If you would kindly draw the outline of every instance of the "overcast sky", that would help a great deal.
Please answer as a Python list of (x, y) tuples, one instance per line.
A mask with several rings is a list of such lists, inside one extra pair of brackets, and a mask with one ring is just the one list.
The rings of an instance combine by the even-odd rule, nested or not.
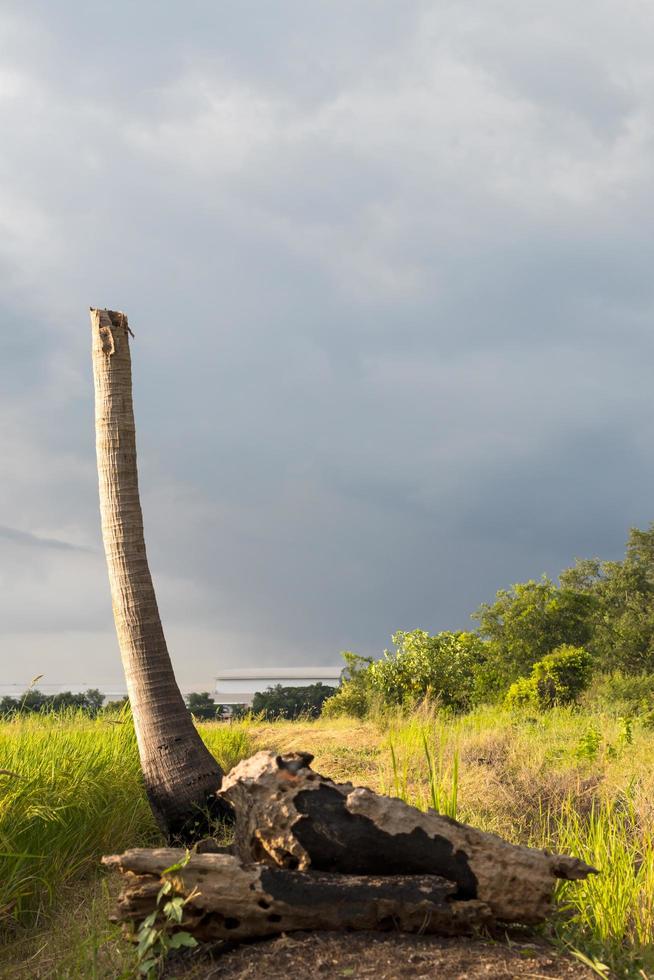
[(130, 317), (142, 497), (149, 554), (174, 664), (183, 686), (206, 687), (219, 667), (337, 663), (341, 649), (380, 654), (396, 629), (467, 629), (473, 609), (509, 583), (558, 571), (580, 556), (620, 557), (628, 529), (654, 520), (654, 273), (654, 8), (648, 0), (408, 2), (377, 0), (240, 0), (25, 2), (0, 2), (0, 324), (0, 576), (1, 682), (22, 683), (41, 672), (49, 683), (111, 685), (122, 678), (98, 525), (88, 305), (123, 309)]

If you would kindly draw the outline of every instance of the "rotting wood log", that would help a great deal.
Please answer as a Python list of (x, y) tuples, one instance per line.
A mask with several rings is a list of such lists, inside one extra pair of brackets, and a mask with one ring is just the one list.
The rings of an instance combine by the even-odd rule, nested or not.
[[(491, 922), (490, 910), (482, 901), (455, 901), (456, 884), (434, 875), (360, 876), (329, 873), (292, 871), (264, 865), (243, 865), (236, 857), (224, 854), (195, 853), (184, 867), (162, 877), (172, 882), (175, 894), (189, 897), (179, 927), (202, 941), (254, 939), (296, 930), (391, 930), (452, 935), (466, 933)], [(184, 858), (184, 850), (167, 849), (132, 849), (120, 855), (103, 858), (103, 863), (122, 871), (122, 887), (113, 921), (138, 923), (155, 910), (163, 872)]]
[(361, 875), (435, 874), (456, 883), (455, 898), (462, 900), (478, 900), (488, 905), (495, 920), (531, 924), (543, 921), (549, 913), (556, 879), (583, 879), (596, 870), (576, 858), (515, 845), (430, 810), (423, 812), (401, 801), (348, 783), (339, 784), (311, 770), (312, 754), (299, 752), (283, 756), (265, 750), (238, 764), (224, 779), (219, 795), (233, 806), (236, 816), (234, 851), (243, 862), (260, 862), (284, 868)]

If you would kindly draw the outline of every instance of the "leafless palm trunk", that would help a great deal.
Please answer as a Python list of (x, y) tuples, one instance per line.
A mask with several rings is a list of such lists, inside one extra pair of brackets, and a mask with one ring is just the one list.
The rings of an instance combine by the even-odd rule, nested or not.
[(138, 484), (128, 319), (123, 313), (91, 308), (93, 370), (94, 368), (96, 443), (102, 530), (110, 583), (114, 617), (131, 706), (147, 793), (158, 824), (169, 836), (192, 836), (197, 821), (199, 833), (206, 833), (206, 823), (202, 816), (208, 806), (216, 813), (215, 791), (220, 787), (222, 771), (201, 740), (177, 686), (162, 627), (146, 554)]

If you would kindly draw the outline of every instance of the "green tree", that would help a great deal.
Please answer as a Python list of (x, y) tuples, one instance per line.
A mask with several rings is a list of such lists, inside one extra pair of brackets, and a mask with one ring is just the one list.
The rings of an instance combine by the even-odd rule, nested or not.
[(62, 711), (68, 709), (74, 709), (81, 710), (94, 717), (101, 708), (104, 700), (104, 695), (97, 689), (88, 689), (82, 693), (73, 693), (69, 691), (63, 692), (49, 697), (44, 701), (43, 709), (51, 711)]
[(282, 718), (294, 719), (301, 715), (316, 717), (320, 715), (324, 702), (335, 694), (336, 688), (319, 683), (298, 687), (285, 687), (280, 684), (270, 687), (264, 692), (257, 692), (253, 699), (252, 710), (254, 714), (263, 713), (269, 719)]
[(9, 695), (4, 695), (0, 701), (0, 717), (9, 717), (14, 714), (15, 714), (18, 709), (18, 701)]
[(219, 707), (208, 692), (204, 692), (188, 694), (186, 699), (188, 709), (195, 718), (206, 720), (215, 720), (219, 712)]
[(83, 694), (86, 709), (94, 716), (102, 709), (104, 701), (104, 694), (98, 689), (87, 689)]
[(515, 584), (508, 590), (499, 590), (493, 604), (483, 604), (473, 616), (479, 621), (479, 635), (487, 641), (485, 665), (478, 678), (479, 695), (482, 699), (499, 697), (514, 680), (529, 673), (532, 666), (553, 650), (562, 645), (585, 646), (593, 635), (597, 622), (598, 599), (592, 591), (581, 591), (573, 587), (559, 587), (546, 576), (539, 580)]
[(4, 697), (0, 702), (0, 715), (6, 715), (14, 713), (41, 712), (60, 712), (68, 709), (81, 710), (91, 715), (95, 716), (102, 707), (104, 696), (98, 689), (90, 689), (82, 693), (75, 693), (68, 691), (50, 695), (44, 694), (36, 688), (31, 687), (18, 698)]
[(597, 661), (607, 669), (620, 668), (627, 673), (654, 672), (654, 523), (646, 530), (631, 528), (627, 542), (625, 558), (620, 561), (578, 560), (574, 566), (560, 574), (561, 586), (592, 599), (595, 604), (592, 637), (587, 644)]

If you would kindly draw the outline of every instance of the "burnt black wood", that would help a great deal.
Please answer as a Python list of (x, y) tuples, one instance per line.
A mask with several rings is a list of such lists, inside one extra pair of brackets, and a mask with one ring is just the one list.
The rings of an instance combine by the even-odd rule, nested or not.
[(437, 834), (431, 836), (419, 827), (409, 833), (389, 834), (380, 829), (373, 821), (363, 815), (351, 813), (346, 806), (346, 797), (336, 789), (322, 784), (319, 788), (298, 793), (294, 799), (295, 809), (304, 816), (292, 826), (292, 833), (311, 858), (311, 866), (314, 870), (350, 874), (391, 875), (437, 875), (457, 884), (455, 896), (458, 900), (477, 898), (477, 879), (470, 867), (467, 855), (461, 850), (454, 850), (451, 841)]

